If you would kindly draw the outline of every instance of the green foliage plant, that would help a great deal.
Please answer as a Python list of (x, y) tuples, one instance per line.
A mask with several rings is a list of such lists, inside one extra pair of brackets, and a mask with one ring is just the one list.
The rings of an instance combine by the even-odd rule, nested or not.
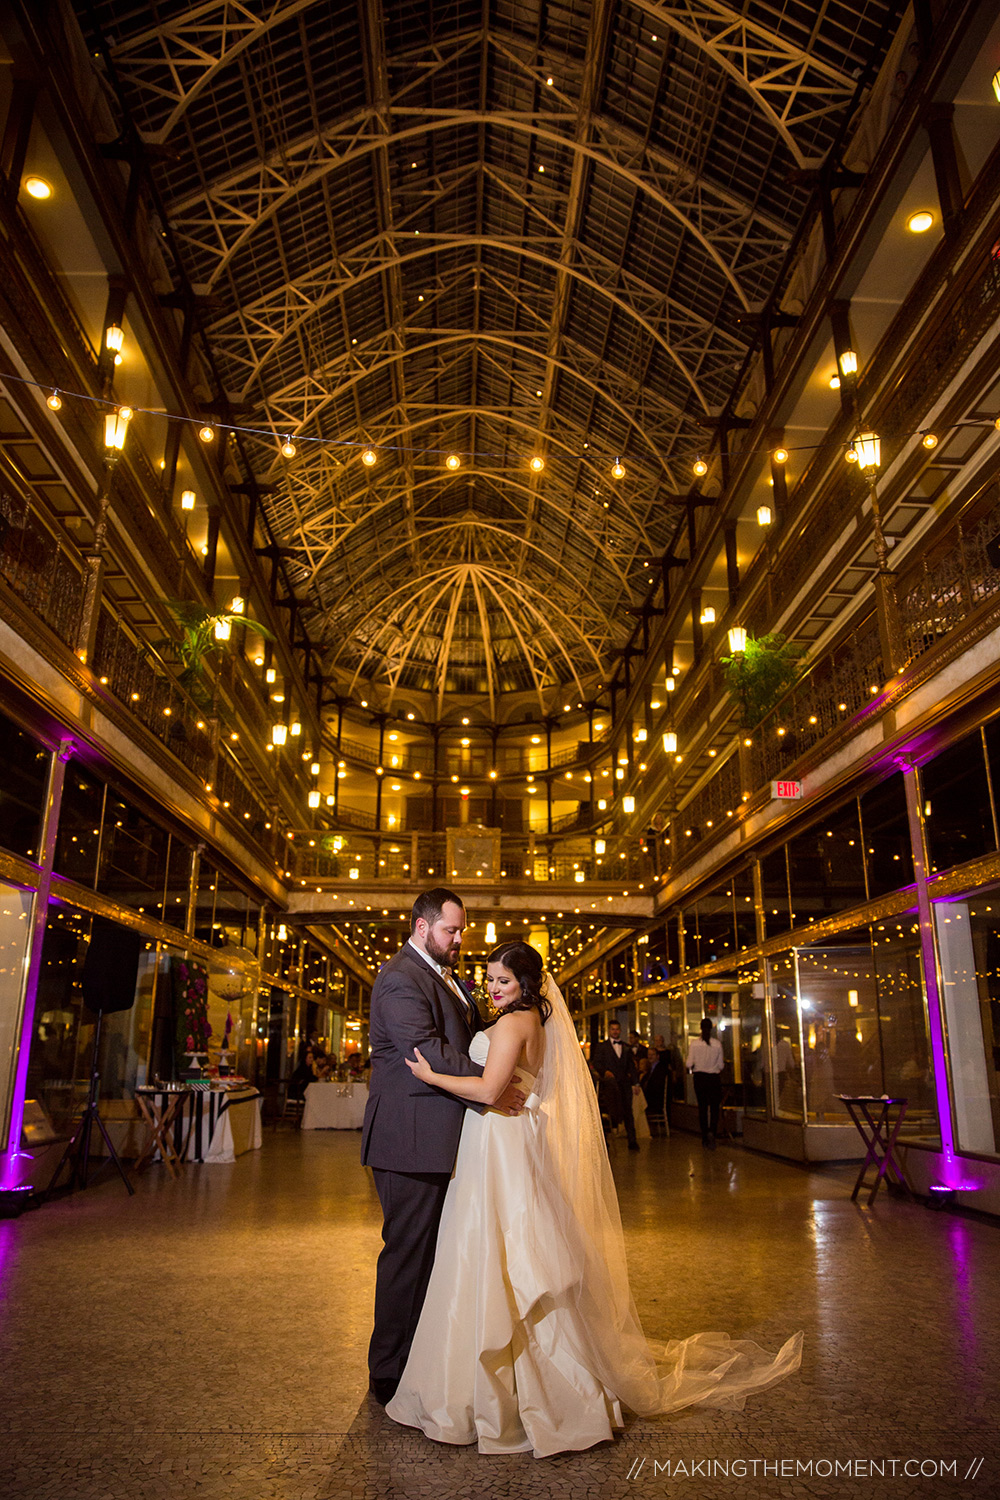
[(748, 731), (755, 729), (797, 680), (800, 674), (801, 647), (787, 641), (782, 634), (773, 632), (754, 639), (748, 637), (745, 652), (720, 658), (727, 690), (740, 707), (741, 728)]
[(177, 681), (199, 707), (208, 708), (212, 700), (204, 679), (208, 658), (225, 646), (226, 642), (218, 640), (215, 633), (217, 625), (239, 626), (268, 639), (273, 639), (273, 635), (265, 625), (242, 614), (223, 610), (214, 613), (196, 602), (172, 599), (166, 601), (167, 607), (177, 620), (181, 630), (180, 639), (169, 637), (155, 643), (158, 650), (172, 654), (178, 663)]

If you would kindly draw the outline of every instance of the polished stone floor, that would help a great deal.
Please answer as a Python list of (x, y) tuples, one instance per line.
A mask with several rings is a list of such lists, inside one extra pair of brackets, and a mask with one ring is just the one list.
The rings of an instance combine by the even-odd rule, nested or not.
[(623, 1496), (738, 1497), (1000, 1494), (998, 1334), (1000, 1330), (1000, 1227), (881, 1196), (872, 1210), (850, 1203), (853, 1170), (808, 1171), (728, 1147), (706, 1154), (690, 1135), (646, 1143), (634, 1157), (612, 1142), (637, 1304), (651, 1339), (717, 1328), (776, 1347), (792, 1330), (805, 1330), (803, 1370), (735, 1415), (693, 1411), (632, 1425), (616, 1443), (550, 1460), (482, 1458), (472, 1450), (441, 1447), (391, 1423), (366, 1395), (365, 1357), (380, 1218), (371, 1179), (357, 1164), (358, 1134), (265, 1132), (264, 1149), (228, 1166), (195, 1166), (175, 1183), (157, 1166), (143, 1176), (134, 1199), (111, 1179), (0, 1226), (0, 1495), (11, 1500), (363, 1500), (582, 1500)]

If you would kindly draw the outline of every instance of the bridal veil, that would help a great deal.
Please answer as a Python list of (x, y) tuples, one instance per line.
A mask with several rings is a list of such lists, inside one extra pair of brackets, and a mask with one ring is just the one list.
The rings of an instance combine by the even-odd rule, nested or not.
[(623, 1230), (595, 1092), (565, 1000), (551, 975), (546, 974), (542, 992), (553, 1008), (545, 1027), (545, 1056), (537, 1078), (536, 1188), (547, 1200), (548, 1212), (537, 1215), (544, 1232), (532, 1249), (543, 1266), (551, 1305), (575, 1304), (577, 1316), (560, 1326), (580, 1347), (565, 1351), (591, 1372), (623, 1403), (640, 1415), (666, 1412), (694, 1404), (740, 1410), (748, 1394), (782, 1379), (800, 1366), (802, 1334), (792, 1335), (775, 1356), (749, 1340), (734, 1340), (722, 1333), (702, 1333), (655, 1351), (646, 1342), (630, 1292)]

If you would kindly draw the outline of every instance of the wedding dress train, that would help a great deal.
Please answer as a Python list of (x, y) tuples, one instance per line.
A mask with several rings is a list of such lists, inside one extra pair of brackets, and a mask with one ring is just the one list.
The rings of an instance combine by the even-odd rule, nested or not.
[[(545, 1057), (521, 1116), (467, 1112), (454, 1173), (442, 1212), (433, 1271), (410, 1354), (396, 1394), (385, 1410), (392, 1419), (448, 1444), (478, 1444), (481, 1453), (531, 1452), (539, 1458), (608, 1440), (623, 1423), (623, 1407), (645, 1416), (697, 1403), (739, 1409), (747, 1393), (784, 1377), (800, 1364), (801, 1334), (791, 1337), (775, 1357), (749, 1341), (731, 1341), (723, 1334), (704, 1334), (673, 1343), (655, 1356), (643, 1336), (629, 1291), (621, 1223), (594, 1092), (565, 1003), (551, 979), (546, 992), (554, 1011), (545, 1028)], [(485, 1064), (490, 1032), (474, 1037), (469, 1056)]]

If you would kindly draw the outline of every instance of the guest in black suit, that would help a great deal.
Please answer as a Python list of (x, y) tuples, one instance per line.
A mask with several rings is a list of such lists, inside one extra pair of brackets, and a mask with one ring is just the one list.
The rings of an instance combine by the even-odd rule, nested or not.
[(596, 1074), (615, 1088), (623, 1112), (629, 1151), (638, 1150), (633, 1113), (633, 1098), (639, 1087), (637, 1064), (631, 1050), (622, 1040), (620, 1023), (612, 1022), (609, 1027), (608, 1039), (597, 1044), (591, 1062)]
[[(377, 1264), (374, 1329), (369, 1350), (370, 1389), (383, 1405), (394, 1395), (407, 1358), (429, 1280), (444, 1197), (455, 1162), (465, 1108), (478, 1108), (413, 1077), (404, 1061), (417, 1047), (435, 1071), (456, 1076), (481, 1075), (484, 1069), (468, 1060), (469, 1043), (482, 1024), (473, 1000), (451, 970), (458, 959), (466, 917), (460, 896), (438, 887), (419, 895), (411, 911), (411, 939), (379, 972), (372, 990), (370, 1013), (371, 1080), (362, 1133), (362, 1163), (371, 1167), (383, 1212), (383, 1248)], [(512, 1115), (518, 1113), (525, 1099), (514, 1080), (494, 1107)]]

